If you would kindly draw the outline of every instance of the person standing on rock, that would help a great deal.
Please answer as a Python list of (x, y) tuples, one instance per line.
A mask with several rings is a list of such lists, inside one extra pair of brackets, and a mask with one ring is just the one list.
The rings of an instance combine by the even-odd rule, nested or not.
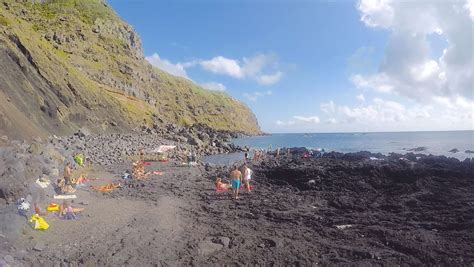
[(255, 148), (254, 153), (253, 159), (252, 159), (254, 163), (257, 162), (258, 162), (260, 155), (259, 151), (260, 150), (256, 149)]
[(144, 148), (140, 148), (139, 151), (139, 159), (140, 161), (144, 161), (145, 159), (145, 152)]
[(244, 182), (248, 192), (252, 191), (251, 190), (250, 185), (251, 176), (253, 172), (250, 168), (248, 168), (247, 164), (244, 164), (242, 170), (243, 168), (243, 182)]
[(71, 163), (68, 161), (66, 164), (65, 168), (64, 169), (64, 180), (66, 185), (72, 185), (72, 180), (71, 178), (72, 174), (71, 167)]
[(242, 178), (242, 174), (238, 169), (237, 165), (235, 165), (233, 170), (230, 173), (230, 175), (231, 183), (235, 199), (238, 199), (239, 191), (241, 183)]

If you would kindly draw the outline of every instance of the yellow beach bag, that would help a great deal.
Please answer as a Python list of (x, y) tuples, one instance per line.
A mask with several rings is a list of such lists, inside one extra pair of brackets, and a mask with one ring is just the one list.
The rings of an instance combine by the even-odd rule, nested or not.
[(38, 230), (45, 230), (49, 228), (49, 224), (41, 217), (37, 214), (34, 214), (29, 221), (33, 229)]

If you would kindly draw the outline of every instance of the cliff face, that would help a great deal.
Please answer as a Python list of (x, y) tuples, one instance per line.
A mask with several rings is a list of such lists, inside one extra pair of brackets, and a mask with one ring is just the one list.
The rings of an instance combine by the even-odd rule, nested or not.
[(144, 58), (139, 37), (130, 26), (121, 20), (107, 4), (100, 0), (75, 0), (31, 1), (0, 0), (0, 134), (20, 138), (28, 138), (53, 134), (70, 134), (84, 125), (95, 132), (113, 132), (128, 131), (138, 126), (159, 122), (185, 125), (204, 124), (218, 130), (227, 130), (253, 134), (261, 133), (255, 116), (245, 105), (223, 93), (206, 90), (188, 80), (170, 75), (150, 65)]

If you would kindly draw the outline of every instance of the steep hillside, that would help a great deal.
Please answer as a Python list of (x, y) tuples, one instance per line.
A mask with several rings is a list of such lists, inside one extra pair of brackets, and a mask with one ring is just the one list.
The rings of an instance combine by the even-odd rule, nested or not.
[(0, 0), (0, 135), (7, 135), (17, 138), (28, 138), (53, 134), (69, 134), (81, 127), (85, 126), (96, 132), (106, 132), (127, 131), (141, 125), (157, 122), (191, 125), (197, 123), (205, 124), (215, 129), (236, 131), (251, 134), (261, 133), (257, 121), (252, 112), (243, 104), (223, 93), (208, 91), (185, 79), (170, 75), (150, 65), (144, 58), (139, 37), (130, 26), (121, 20), (107, 4), (100, 0), (78, 0), (26, 1)]

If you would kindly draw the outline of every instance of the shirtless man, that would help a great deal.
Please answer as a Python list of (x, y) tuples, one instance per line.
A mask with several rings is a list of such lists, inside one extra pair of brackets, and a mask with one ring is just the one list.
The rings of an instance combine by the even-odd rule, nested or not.
[(72, 185), (72, 176), (71, 163), (68, 161), (65, 166), (64, 171), (64, 180), (66, 185)]
[(238, 169), (237, 165), (235, 165), (233, 170), (230, 173), (230, 175), (231, 183), (235, 199), (238, 199), (238, 196), (242, 178), (242, 174)]

